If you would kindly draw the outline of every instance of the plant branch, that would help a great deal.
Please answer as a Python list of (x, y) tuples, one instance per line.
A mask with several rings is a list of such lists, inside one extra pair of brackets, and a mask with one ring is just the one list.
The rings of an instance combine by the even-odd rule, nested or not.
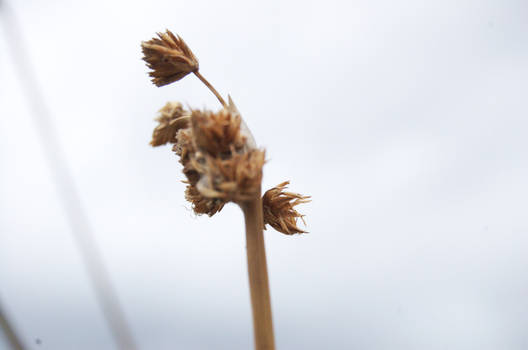
[(192, 73), (194, 73), (210, 90), (215, 95), (222, 105), (222, 106), (227, 108), (227, 105), (225, 101), (215, 88), (206, 80), (204, 76), (199, 73), (199, 71), (196, 71)]
[(93, 229), (81, 203), (80, 195), (78, 191), (64, 151), (64, 147), (59, 143), (52, 115), (37, 82), (36, 76), (22, 37), (20, 27), (13, 12), (3, 4), (0, 15), (3, 15), (1, 23), (6, 37), (9, 50), (12, 55), (15, 69), (18, 69), (19, 78), (26, 94), (34, 125), (39, 134), (41, 147), (44, 155), (50, 167), (53, 181), (63, 210), (78, 249), (83, 260), (84, 266), (94, 290), (96, 298), (118, 348), (122, 350), (133, 350), (137, 348), (109, 275), (102, 261), (102, 257), (98, 247)]
[(244, 214), (246, 231), (248, 270), (253, 319), (255, 346), (256, 350), (275, 350), (269, 285), (264, 241), (263, 228), (262, 199), (261, 201), (260, 190), (258, 194), (254, 199), (240, 204)]
[(24, 350), (24, 346), (23, 346), (21, 341), (7, 317), (3, 312), (2, 308), (0, 306), (0, 327), (3, 329), (9, 343), (14, 350)]

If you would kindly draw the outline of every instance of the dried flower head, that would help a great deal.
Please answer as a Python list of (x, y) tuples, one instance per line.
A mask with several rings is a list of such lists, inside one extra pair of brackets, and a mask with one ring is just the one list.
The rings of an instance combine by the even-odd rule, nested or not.
[[(199, 67), (198, 60), (183, 40), (168, 30), (164, 33), (157, 33), (158, 37), (142, 43), (144, 59), (151, 70), (150, 74), (155, 85), (162, 86), (178, 80), (192, 72), (213, 92), (223, 106), (218, 112), (203, 110), (186, 111), (179, 102), (169, 102), (160, 110), (157, 119), (158, 124), (153, 132), (151, 146), (158, 146), (171, 143), (182, 164), (187, 186), (184, 197), (192, 204), (194, 212), (211, 216), (220, 211), (227, 202), (232, 201), (238, 203), (251, 200), (260, 195), (263, 165), (265, 161), (265, 152), (257, 148), (253, 137), (230, 96), (227, 103), (211, 84), (198, 71)], [(262, 198), (264, 223), (270, 225), (280, 232), (287, 234), (301, 233), (305, 232), (297, 227), (297, 218), (303, 220), (303, 216), (294, 209), (295, 205), (308, 202), (310, 197), (284, 191), (288, 182), (284, 182), (266, 192)]]
[(262, 168), (265, 161), (265, 152), (258, 149), (252, 149), (247, 152), (241, 153), (233, 153), (230, 158), (224, 159), (205, 155), (203, 164), (200, 164), (199, 160), (194, 164), (201, 176), (196, 186), (199, 192), (205, 197), (222, 199), (227, 201), (240, 202), (251, 199), (260, 194), (260, 187), (262, 179)]
[(198, 191), (196, 187), (189, 184), (186, 189), (185, 193), (185, 197), (192, 205), (193, 210), (197, 215), (206, 214), (210, 217), (220, 211), (227, 202), (222, 199), (205, 197)]
[(175, 35), (167, 29), (165, 33), (157, 33), (158, 37), (142, 43), (142, 50), (144, 55), (143, 60), (147, 61), (147, 66), (152, 70), (149, 74), (152, 78), (152, 82), (158, 86), (166, 85), (181, 79), (191, 72), (197, 72), (199, 68), (199, 64), (197, 59), (190, 49), (181, 37)]
[(212, 156), (217, 157), (229, 157), (232, 152), (232, 147), (236, 151), (240, 151), (245, 144), (246, 138), (240, 133), (241, 122), (241, 118), (239, 114), (231, 113), (228, 109), (223, 109), (216, 113), (209, 111), (192, 110), (192, 124), (193, 132), (197, 146), (205, 151)]
[(229, 105), (218, 112), (195, 110), (189, 113), (183, 109), (181, 104), (176, 102), (170, 102), (161, 109), (159, 115), (156, 119), (159, 124), (154, 131), (151, 145), (155, 146), (168, 143), (174, 144), (173, 150), (179, 157), (187, 182), (186, 199), (192, 203), (195, 214), (206, 214), (210, 216), (221, 210), (228, 201), (239, 202), (253, 198), (260, 193), (260, 186), (262, 178), (262, 168), (265, 161), (265, 152), (255, 148), (253, 138), (231, 99), (229, 99)]
[(286, 181), (267, 191), (262, 198), (263, 204), (264, 224), (268, 224), (278, 231), (289, 235), (306, 232), (297, 227), (297, 219), (300, 218), (304, 222), (303, 216), (293, 208), (300, 204), (310, 202), (310, 196), (303, 196), (299, 194), (284, 191), (289, 183), (289, 181)]
[(247, 141), (253, 137), (247, 134), (241, 129), (242, 119), (230, 98), (230, 105), (215, 113), (208, 111), (193, 111), (191, 117), (191, 128), (194, 151), (191, 158), (192, 167), (200, 174), (200, 179), (196, 185), (199, 192), (206, 197), (238, 202), (255, 195), (260, 191), (260, 185), (262, 177), (262, 169), (265, 159), (264, 152), (255, 148)]
[(150, 143), (153, 146), (158, 146), (170, 143), (176, 143), (176, 136), (179, 130), (187, 128), (190, 120), (190, 113), (184, 110), (181, 103), (177, 102), (168, 102), (163, 108), (159, 110), (159, 116), (155, 119), (160, 124), (154, 129), (152, 139)]

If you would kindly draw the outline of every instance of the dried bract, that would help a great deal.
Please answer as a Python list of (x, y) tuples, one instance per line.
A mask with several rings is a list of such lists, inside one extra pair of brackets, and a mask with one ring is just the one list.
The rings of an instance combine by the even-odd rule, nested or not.
[(241, 120), (240, 115), (232, 113), (228, 109), (223, 109), (216, 113), (208, 111), (192, 110), (192, 127), (197, 147), (202, 149), (212, 156), (217, 157), (229, 157), (233, 147), (235, 151), (240, 151), (244, 146), (246, 139), (240, 134)]
[(199, 68), (199, 64), (197, 59), (190, 49), (181, 37), (175, 35), (167, 29), (165, 33), (157, 33), (158, 37), (142, 43), (143, 58), (146, 62), (148, 67), (153, 70), (149, 74), (152, 78), (152, 82), (158, 86), (166, 85), (181, 79), (191, 72), (197, 72)]
[(240, 202), (253, 198), (259, 194), (262, 178), (262, 168), (265, 162), (265, 151), (257, 149), (253, 149), (243, 153), (233, 153), (231, 157), (227, 159), (217, 158), (207, 155), (205, 157), (205, 161), (203, 165), (196, 162), (195, 165), (201, 175), (200, 180), (197, 184), (197, 188), (201, 194), (206, 197), (223, 199), (227, 201)]
[(310, 202), (310, 196), (303, 196), (299, 194), (284, 191), (289, 183), (289, 181), (286, 181), (267, 191), (262, 198), (263, 206), (264, 224), (268, 224), (278, 231), (288, 235), (303, 233), (307, 232), (297, 227), (297, 219), (300, 218), (304, 223), (303, 216), (293, 208), (300, 204)]
[(192, 130), (189, 126), (189, 128), (180, 130), (177, 135), (177, 143), (174, 145), (173, 150), (180, 158), (180, 162), (183, 166), (183, 172), (187, 178), (188, 183), (194, 187), (200, 178), (200, 175), (198, 171), (194, 166), (195, 162), (191, 160), (193, 160), (195, 156), (196, 150), (193, 139)]
[(209, 198), (205, 197), (199, 192), (195, 186), (189, 184), (186, 189), (185, 194), (185, 199), (192, 203), (192, 207), (194, 212), (199, 215), (204, 214), (211, 216), (220, 211), (226, 203), (226, 201), (222, 199), (216, 198)]
[[(229, 106), (217, 112), (194, 110), (187, 117), (180, 104), (174, 104), (164, 107), (158, 120), (162, 126), (158, 126), (160, 136), (165, 131), (163, 140), (168, 139), (174, 144), (173, 151), (179, 156), (188, 185), (186, 191), (186, 199), (192, 203), (195, 214), (206, 214), (210, 216), (221, 210), (228, 201), (239, 202), (247, 200), (259, 195), (262, 176), (262, 168), (265, 161), (265, 155), (264, 151), (254, 148), (254, 142), (251, 135), (241, 128), (244, 124), (238, 111), (231, 100)], [(169, 132), (166, 125), (170, 126), (173, 121), (180, 121), (183, 117), (186, 123), (181, 123)], [(167, 115), (176, 110), (180, 117), (172, 119)], [(172, 133), (176, 129), (176, 136)]]
[(186, 129), (189, 125), (190, 117), (190, 113), (184, 110), (180, 102), (168, 102), (159, 112), (159, 116), (155, 119), (160, 124), (154, 129), (152, 139), (150, 143), (153, 147), (170, 143), (175, 144), (177, 134), (180, 129)]

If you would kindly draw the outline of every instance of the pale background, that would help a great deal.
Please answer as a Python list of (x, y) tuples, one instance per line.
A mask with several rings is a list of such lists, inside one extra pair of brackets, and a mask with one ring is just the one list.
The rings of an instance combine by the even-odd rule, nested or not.
[[(215, 98), (193, 75), (171, 86), (156, 88), (149, 82), (138, 44), (166, 27), (182, 35), (200, 59), (203, 74), (225, 95), (230, 92), (260, 145), (268, 149), (264, 183), (265, 189), (290, 178), (292, 190), (313, 195), (313, 202), (299, 209), (307, 215), (309, 235), (289, 237), (268, 229), (266, 237), (277, 349), (528, 349), (528, 297), (528, 155), (528, 3), (524, 1), (236, 1), (49, 1), (14, 0), (8, 2), (21, 24), (28, 50), (89, 218), (132, 329), (141, 349), (250, 349), (253, 342), (242, 214), (233, 204), (214, 217), (195, 217), (183, 197), (181, 166), (169, 148), (149, 148), (155, 112), (171, 99), (197, 107), (219, 108)], [(7, 43), (4, 30), (0, 30), (0, 297), (30, 349), (115, 349), (114, 344), (100, 312), (63, 213)]]

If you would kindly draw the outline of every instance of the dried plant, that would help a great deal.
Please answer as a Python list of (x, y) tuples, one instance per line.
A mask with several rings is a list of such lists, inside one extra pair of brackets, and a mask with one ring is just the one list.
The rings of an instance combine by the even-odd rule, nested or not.
[(199, 215), (204, 214), (211, 216), (220, 211), (227, 202), (234, 202), (240, 206), (244, 214), (246, 230), (248, 265), (256, 350), (274, 349), (274, 339), (271, 314), (271, 306), (263, 234), (264, 224), (268, 224), (278, 231), (288, 235), (305, 232), (297, 227), (297, 219), (304, 217), (293, 208), (298, 205), (309, 201), (309, 197), (284, 191), (288, 181), (268, 190), (261, 199), (261, 185), (265, 160), (265, 151), (256, 147), (256, 143), (230, 96), (227, 103), (208, 81), (200, 74), (198, 61), (184, 41), (167, 30), (165, 33), (158, 33), (158, 37), (142, 43), (144, 59), (151, 70), (150, 75), (155, 85), (162, 86), (179, 80), (190, 73), (195, 74), (215, 95), (223, 106), (218, 112), (206, 110), (185, 110), (179, 102), (169, 102), (160, 110), (157, 118), (158, 126), (154, 129), (151, 145), (156, 146), (172, 144), (172, 149), (179, 157), (186, 180), (185, 198), (190, 202), (195, 213)]
[(304, 222), (303, 216), (293, 208), (300, 204), (306, 203), (310, 201), (310, 196), (304, 196), (299, 194), (283, 191), (290, 182), (286, 181), (267, 191), (263, 197), (264, 223), (268, 224), (278, 231), (288, 235), (307, 232), (297, 227), (297, 219), (299, 218)]
[(198, 61), (192, 52), (183, 40), (179, 37), (167, 30), (165, 33), (157, 33), (158, 37), (142, 43), (144, 59), (147, 63), (148, 67), (152, 69), (150, 75), (154, 84), (158, 86), (166, 85), (181, 79), (191, 72), (198, 71), (199, 67)]
[(154, 129), (152, 139), (150, 143), (153, 146), (157, 146), (164, 145), (168, 143), (176, 143), (176, 136), (179, 130), (188, 127), (190, 119), (189, 113), (184, 110), (180, 102), (169, 102), (159, 111), (160, 115), (155, 119), (160, 124)]

